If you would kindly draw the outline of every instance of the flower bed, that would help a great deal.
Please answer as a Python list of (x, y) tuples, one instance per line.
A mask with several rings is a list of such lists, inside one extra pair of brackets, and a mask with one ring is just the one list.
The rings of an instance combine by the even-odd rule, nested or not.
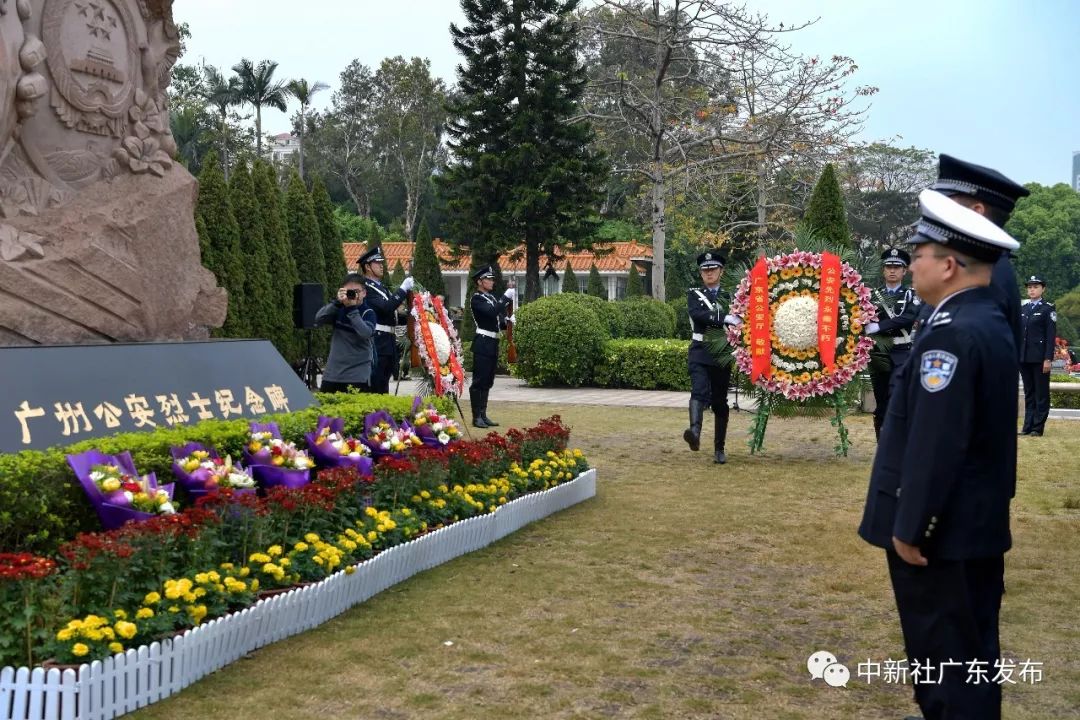
[[(386, 457), (375, 466), (374, 476), (364, 476), (353, 466), (320, 471), (316, 480), (300, 488), (272, 487), (262, 498), (225, 489), (201, 498), (195, 506), (175, 515), (162, 515), (109, 532), (83, 533), (60, 547), (58, 572), (30, 581), (0, 582), (0, 607), (28, 607), (27, 628), (12, 625), (14, 612), (0, 618), (0, 664), (20, 662), (30, 665), (48, 656), (65, 663), (98, 659), (161, 639), (250, 605), (261, 591), (319, 581), (387, 549), (470, 517), (492, 513), (518, 496), (548, 489), (575, 477), (588, 468), (579, 451), (566, 450), (569, 430), (555, 417), (525, 431), (511, 429), (503, 435), (492, 433), (480, 441), (456, 442), (444, 447), (416, 447), (400, 458)], [(29, 604), (27, 591), (52, 598), (51, 603)], [(51, 638), (43, 643), (43, 628)]]

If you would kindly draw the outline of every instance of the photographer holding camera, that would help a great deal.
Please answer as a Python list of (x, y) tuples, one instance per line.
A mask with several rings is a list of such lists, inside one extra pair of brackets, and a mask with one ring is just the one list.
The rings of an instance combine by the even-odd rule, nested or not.
[(363, 276), (351, 272), (343, 282), (334, 300), (316, 312), (315, 325), (333, 324), (333, 331), (328, 359), (320, 388), (321, 392), (344, 392), (352, 387), (364, 392), (370, 392), (375, 355), (373, 340), (376, 320), (374, 312), (363, 304), (366, 296), (366, 288)]

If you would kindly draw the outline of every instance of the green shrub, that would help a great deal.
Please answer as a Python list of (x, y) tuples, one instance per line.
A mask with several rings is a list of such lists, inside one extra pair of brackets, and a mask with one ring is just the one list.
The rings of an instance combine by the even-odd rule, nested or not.
[(616, 303), (620, 315), (625, 323), (622, 336), (626, 338), (673, 338), (675, 334), (676, 317), (673, 309), (664, 302), (648, 297), (638, 297), (638, 298), (623, 300)]
[[(66, 462), (66, 455), (96, 449), (108, 455), (129, 451), (140, 473), (155, 472), (161, 482), (172, 482), (170, 447), (196, 441), (215, 447), (221, 454), (239, 458), (248, 433), (250, 418), (233, 420), (207, 420), (195, 424), (161, 428), (145, 433), (134, 432), (84, 440), (66, 447), (0, 455), (0, 552), (18, 551), (47, 552), (81, 531), (100, 530), (100, 525), (91, 505)], [(345, 419), (348, 434), (362, 434), (364, 415), (379, 409), (387, 409), (396, 417), (402, 418), (411, 410), (412, 398), (356, 394), (318, 394), (321, 404), (297, 412), (266, 416), (260, 420), (277, 422), (285, 439), (305, 448), (304, 434), (315, 429), (319, 415), (339, 416)], [(453, 401), (449, 398), (434, 400), (442, 413), (454, 414)]]
[(692, 332), (692, 327), (688, 313), (688, 309), (687, 296), (684, 294), (667, 301), (667, 303), (672, 309), (675, 315), (675, 330), (674, 337), (679, 339), (690, 340)]
[(604, 347), (602, 360), (595, 370), (594, 383), (599, 386), (651, 390), (655, 389), (687, 391), (691, 388), (687, 362), (689, 344), (686, 340), (663, 339), (623, 339), (609, 341)]
[(610, 336), (587, 296), (579, 294), (558, 294), (539, 299), (519, 308), (516, 314), (519, 325), (515, 336), (519, 353), (517, 374), (533, 386), (565, 385), (577, 387), (591, 381), (593, 370), (602, 355), (603, 346)]
[[(1080, 408), (1080, 393), (1071, 393), (1059, 391), (1051, 391), (1050, 396), (1050, 404), (1052, 408), (1059, 409), (1076, 409)], [(1080, 383), (1080, 378), (1075, 378), (1069, 375), (1056, 374), (1051, 376), (1050, 382), (1075, 383)]]
[(624, 336), (626, 322), (622, 310), (616, 303), (590, 295), (574, 293), (566, 295), (564, 302), (574, 302), (594, 312), (605, 329), (608, 338), (619, 338)]

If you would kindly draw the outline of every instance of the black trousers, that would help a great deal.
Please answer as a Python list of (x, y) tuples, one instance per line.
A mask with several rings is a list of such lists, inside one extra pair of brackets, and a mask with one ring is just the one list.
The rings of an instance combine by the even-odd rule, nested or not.
[(1042, 372), (1043, 362), (1033, 363), (1022, 362), (1020, 366), (1025, 402), (1025, 415), (1023, 427), (1023, 432), (1043, 432), (1050, 408), (1050, 374)]
[(373, 368), (371, 380), (371, 392), (375, 393), (390, 394), (390, 378), (393, 373), (397, 359), (396, 354), (387, 355), (379, 354), (377, 358), (376, 366)]
[(474, 354), (473, 359), (473, 371), (470, 389), (483, 390), (490, 390), (493, 385), (498, 362), (498, 355)]
[[(998, 625), (1001, 600), (1004, 590), (1004, 556), (959, 561), (929, 557), (929, 564), (924, 567), (910, 565), (889, 549), (887, 561), (901, 624), (910, 672), (915, 661), (932, 670), (924, 682), (914, 683), (915, 697), (926, 720), (1001, 720), (1001, 685), (993, 681), (1000, 652)], [(986, 673), (976, 684), (968, 663), (981, 660)], [(961, 663), (943, 670), (941, 664), (948, 661)]]

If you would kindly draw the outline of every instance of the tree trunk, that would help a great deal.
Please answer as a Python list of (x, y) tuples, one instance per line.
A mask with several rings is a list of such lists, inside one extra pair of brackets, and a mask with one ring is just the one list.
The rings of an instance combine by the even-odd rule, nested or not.
[(651, 121), (654, 145), (651, 173), (651, 180), (653, 184), (652, 227), (653, 260), (652, 281), (652, 296), (661, 301), (665, 301), (665, 262), (666, 230), (664, 186), (664, 169), (662, 151), (665, 129), (664, 120), (661, 114), (662, 86), (667, 64), (667, 46), (663, 39), (664, 30), (660, 18), (660, 0), (654, 0), (652, 17), (657, 21), (656, 28), (657, 37), (656, 48), (656, 80), (653, 90)]
[(258, 158), (262, 158), (262, 148), (261, 143), (262, 139), (261, 124), (261, 105), (255, 105), (256, 111), (257, 153)]
[(223, 112), (221, 116), (221, 143), (223, 171), (226, 182), (228, 182), (230, 173), (230, 166), (228, 148), (227, 123), (227, 115)]
[(525, 241), (526, 255), (526, 280), (524, 302), (530, 302), (537, 299), (542, 296), (540, 281), (539, 258), (539, 244), (526, 233)]
[(304, 150), (305, 128), (305, 118), (304, 105), (301, 108), (301, 118), (299, 142), (299, 173), (302, 180), (305, 178), (304, 164)]
[(657, 162), (654, 168), (652, 220), (653, 230), (652, 242), (653, 248), (653, 262), (651, 287), (653, 297), (661, 301), (665, 301), (665, 266), (666, 222), (665, 215), (666, 209), (661, 165)]
[(369, 214), (366, 201), (366, 196), (362, 198), (362, 192), (357, 192), (354, 188), (350, 180), (346, 177), (341, 177), (347, 193), (353, 202), (357, 210), (357, 214), (361, 217), (368, 218)]
[(768, 239), (768, 233), (767, 224), (768, 220), (767, 203), (767, 189), (766, 176), (764, 164), (759, 165), (757, 176), (757, 190), (756, 195), (757, 217), (759, 227), (757, 232), (758, 238), (758, 253), (764, 252), (765, 247)]

